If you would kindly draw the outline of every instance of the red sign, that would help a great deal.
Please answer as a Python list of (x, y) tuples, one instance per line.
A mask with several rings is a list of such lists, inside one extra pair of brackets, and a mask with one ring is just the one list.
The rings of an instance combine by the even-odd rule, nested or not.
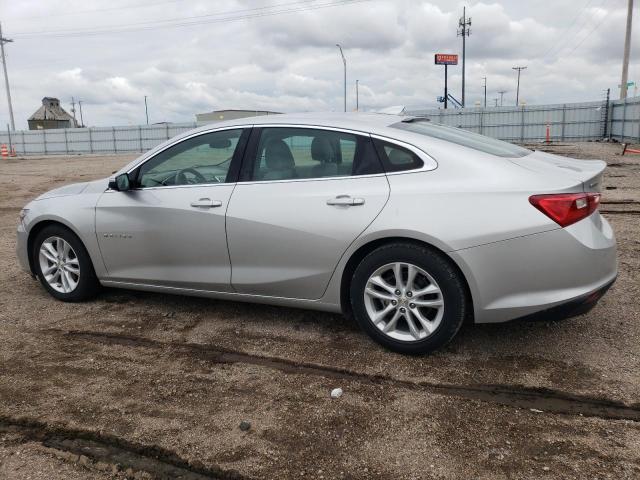
[(458, 63), (458, 55), (456, 54), (435, 54), (435, 64), (440, 65), (457, 65)]

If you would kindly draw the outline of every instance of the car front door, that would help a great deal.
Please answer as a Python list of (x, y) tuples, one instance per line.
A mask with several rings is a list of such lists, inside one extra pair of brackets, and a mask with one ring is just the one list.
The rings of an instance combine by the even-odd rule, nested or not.
[(320, 128), (265, 127), (261, 129), (254, 128), (242, 169), (241, 179), (233, 193), (227, 214), (227, 231), (232, 268), (232, 285), (238, 293), (306, 299), (321, 298), (340, 258), (347, 248), (381, 211), (389, 196), (389, 186), (369, 136)]
[(96, 209), (96, 232), (109, 280), (127, 283), (155, 285), (203, 290), (229, 291), (231, 271), (225, 229), (225, 214), (236, 180), (233, 173), (236, 163), (240, 161), (250, 131), (236, 128), (194, 135), (171, 146), (148, 160), (129, 174), (133, 188), (128, 191), (106, 191), (99, 200)]

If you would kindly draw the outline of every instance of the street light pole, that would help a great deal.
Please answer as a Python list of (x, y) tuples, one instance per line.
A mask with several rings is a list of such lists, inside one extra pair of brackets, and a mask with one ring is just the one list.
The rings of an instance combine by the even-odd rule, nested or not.
[(147, 126), (149, 124), (148, 111), (147, 101), (147, 97), (145, 94), (144, 98), (145, 108), (146, 122)]
[(517, 79), (517, 85), (516, 102), (516, 106), (520, 105), (519, 104), (519, 95), (520, 79), (521, 71), (527, 68), (527, 66), (519, 66), (515, 67), (512, 67), (513, 70), (517, 70), (518, 74)]
[(11, 128), (12, 131), (15, 131), (15, 125), (11, 99), (9, 81), (8, 77), (6, 61), (4, 48), (4, 44), (13, 42), (13, 40), (6, 38), (2, 37), (2, 30), (0, 24), (0, 52), (2, 59), (4, 73), (6, 92), (7, 97)]
[(346, 59), (343, 53), (343, 50), (340, 44), (336, 44), (340, 51), (341, 56), (343, 61), (344, 71), (344, 112), (347, 112), (347, 86)]
[(484, 108), (488, 107), (487, 106), (487, 76), (483, 77), (484, 83)]
[(356, 111), (359, 111), (359, 80), (356, 80)]

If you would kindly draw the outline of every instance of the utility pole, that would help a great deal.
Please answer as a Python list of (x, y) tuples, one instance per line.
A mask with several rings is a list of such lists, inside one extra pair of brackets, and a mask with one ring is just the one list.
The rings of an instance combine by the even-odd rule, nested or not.
[(4, 44), (13, 42), (13, 39), (3, 38), (2, 33), (1, 24), (0, 26), (0, 47), (3, 66), (7, 99), (10, 119), (11, 129), (13, 131), (15, 131), (15, 125), (11, 99), (9, 82), (4, 48)]
[(466, 7), (463, 7), (463, 16), (459, 20), (459, 29), (457, 33), (458, 36), (462, 36), (462, 97), (461, 101), (463, 109), (465, 106), (465, 68), (466, 46), (466, 39), (470, 34), (471, 18), (466, 19)]
[(488, 107), (487, 106), (487, 76), (483, 77), (484, 83), (484, 108)]
[(359, 81), (360, 80), (356, 79), (356, 111), (359, 111)]
[(346, 61), (345, 57), (343, 53), (343, 50), (340, 44), (336, 44), (340, 51), (341, 56), (343, 61), (344, 71), (344, 112), (347, 112), (347, 84)]
[(516, 106), (520, 105), (519, 104), (519, 95), (520, 79), (521, 71), (527, 68), (527, 66), (515, 66), (517, 67), (512, 67), (513, 70), (517, 70), (518, 74), (517, 79), (517, 85), (516, 102)]
[(82, 108), (82, 100), (78, 100), (79, 109), (80, 111), (81, 122), (81, 127), (84, 127), (83, 115)]
[(504, 91), (505, 90), (501, 91), (496, 92), (500, 94), (500, 106), (503, 106), (503, 95), (508, 91)]
[(144, 96), (145, 110), (146, 120), (146, 124), (149, 125), (148, 109), (147, 102), (147, 95)]
[(496, 98), (498, 97), (494, 98), (495, 105), (493, 106), (497, 107), (498, 105), (498, 98)]
[(74, 128), (78, 127), (77, 126), (76, 111), (75, 105), (76, 103), (74, 97), (72, 96), (71, 106), (72, 105), (71, 111), (73, 115), (74, 121)]
[(628, 68), (629, 64), (632, 23), (633, 7), (633, 0), (628, 0), (626, 27), (623, 61), (621, 84), (620, 99), (626, 99), (628, 86)]

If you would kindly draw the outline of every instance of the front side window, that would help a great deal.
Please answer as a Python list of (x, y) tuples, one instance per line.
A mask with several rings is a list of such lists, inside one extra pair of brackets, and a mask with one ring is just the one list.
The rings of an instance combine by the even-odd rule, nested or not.
[(340, 177), (378, 173), (382, 172), (380, 163), (372, 147), (370, 138), (353, 134), (329, 130), (301, 128), (275, 127), (263, 128), (259, 139), (250, 179), (262, 181)]
[(145, 163), (140, 167), (137, 179), (138, 188), (165, 186), (220, 183), (226, 182), (233, 157), (243, 132), (242, 128), (208, 133), (189, 138), (163, 151)]

